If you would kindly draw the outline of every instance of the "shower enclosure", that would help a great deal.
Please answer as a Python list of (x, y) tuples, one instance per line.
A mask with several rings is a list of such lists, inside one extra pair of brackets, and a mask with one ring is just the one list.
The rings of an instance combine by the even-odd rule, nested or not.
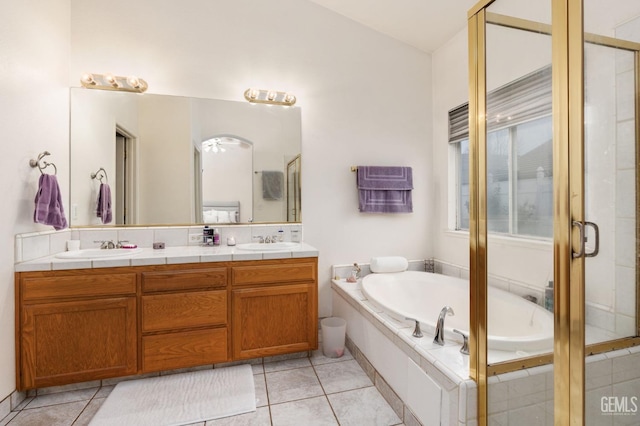
[[(535, 424), (600, 424), (613, 418), (585, 416), (585, 357), (640, 344), (638, 313), (638, 162), (640, 54), (640, 3), (634, 0), (552, 0), (537, 2), (514, 0), (481, 1), (469, 13), (470, 84), (469, 125), (469, 212), (471, 284), (471, 375), (478, 384), (478, 424), (501, 423), (491, 403), (497, 397), (488, 383), (492, 375), (543, 365), (553, 365), (553, 403), (543, 405)], [(554, 313), (554, 345), (545, 350), (505, 354), (487, 347), (488, 319), (493, 314), (487, 297), (492, 287), (503, 287), (542, 305)], [(587, 389), (593, 402), (615, 395)]]

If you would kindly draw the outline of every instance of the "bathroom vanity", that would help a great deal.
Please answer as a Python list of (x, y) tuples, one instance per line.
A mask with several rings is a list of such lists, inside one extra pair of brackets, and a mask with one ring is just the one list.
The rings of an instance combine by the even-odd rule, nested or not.
[(254, 260), (204, 261), (186, 263), (115, 267), (92, 267), (73, 269), (16, 272), (16, 329), (17, 389), (21, 390), (132, 375), (311, 350), (317, 349), (317, 256)]

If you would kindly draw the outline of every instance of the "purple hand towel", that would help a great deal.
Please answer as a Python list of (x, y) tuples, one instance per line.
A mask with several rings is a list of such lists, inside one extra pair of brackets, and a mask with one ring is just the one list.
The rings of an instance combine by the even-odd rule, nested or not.
[(59, 230), (67, 228), (68, 224), (65, 215), (59, 186), (55, 175), (45, 174), (41, 174), (39, 181), (39, 187), (35, 197), (34, 222), (53, 226), (55, 230)]
[(102, 224), (109, 224), (112, 220), (111, 197), (111, 193), (109, 185), (104, 183), (101, 183), (98, 196), (96, 208), (96, 214), (101, 220)]
[(412, 171), (411, 167), (358, 166), (357, 177), (357, 184), (359, 195), (359, 211), (366, 213), (412, 213), (412, 195), (411, 191), (413, 188)]

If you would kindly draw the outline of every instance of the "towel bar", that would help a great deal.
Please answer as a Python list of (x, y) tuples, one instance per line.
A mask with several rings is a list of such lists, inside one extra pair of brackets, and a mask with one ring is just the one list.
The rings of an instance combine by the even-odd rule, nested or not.
[[(44, 151), (38, 155), (37, 160), (32, 159), (29, 161), (29, 165), (33, 168), (37, 167), (41, 173), (42, 174), (44, 174), (44, 169), (50, 166), (53, 166), (54, 170), (54, 175), (57, 175), (57, 168), (54, 163), (50, 163), (42, 159), (46, 156), (51, 155), (48, 151)], [(42, 165), (39, 163), (42, 161)]]
[[(108, 179), (107, 174), (104, 168), (100, 167), (95, 173), (91, 173), (91, 179), (95, 179), (97, 178), (99, 179), (101, 183), (103, 183), (102, 179), (104, 178), (106, 182), (107, 183), (108, 183)], [(103, 173), (101, 175), (97, 175), (101, 172)]]

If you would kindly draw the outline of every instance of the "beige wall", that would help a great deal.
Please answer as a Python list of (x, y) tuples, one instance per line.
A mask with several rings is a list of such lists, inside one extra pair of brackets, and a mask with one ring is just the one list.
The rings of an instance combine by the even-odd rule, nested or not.
[[(137, 74), (149, 82), (149, 93), (156, 93), (242, 101), (245, 88), (252, 87), (289, 91), (297, 95), (302, 121), (302, 212), (305, 241), (319, 248), (320, 316), (331, 315), (330, 284), (330, 264), (368, 261), (372, 256), (393, 254), (414, 258), (430, 257), (432, 211), (436, 204), (432, 192), (431, 119), (431, 56), (426, 54), (309, 2), (293, 0), (255, 1), (191, 0), (180, 2), (169, 0), (113, 1), (107, 9), (102, 0), (72, 0), (72, 51), (69, 84), (76, 85), (82, 72), (112, 72), (118, 75)], [(355, 178), (350, 165), (412, 165), (414, 174), (414, 213), (406, 215), (363, 215), (358, 212)]]
[[(433, 204), (431, 161), (431, 56), (373, 31), (314, 4), (292, 0), (257, 1), (189, 0), (184, 2), (115, 0), (108, 8), (99, 0), (65, 0), (9, 2), (2, 0), (3, 12), (0, 22), (0, 37), (3, 41), (0, 87), (4, 146), (0, 171), (5, 189), (0, 235), (8, 248), (13, 246), (14, 234), (51, 229), (31, 222), (38, 174), (26, 164), (41, 151), (49, 150), (58, 168), (58, 177), (69, 216), (69, 86), (78, 87), (83, 72), (112, 73), (119, 75), (137, 74), (149, 81), (149, 92), (242, 101), (242, 94), (247, 87), (271, 88), (294, 92), (302, 113), (302, 168), (304, 240), (320, 249), (320, 316), (331, 315), (329, 265), (353, 261), (364, 262), (377, 255), (395, 254), (418, 259), (430, 256), (432, 241), (429, 234)], [(407, 215), (361, 215), (357, 210), (356, 179), (349, 166), (359, 164), (412, 166), (414, 170), (414, 213)], [(13, 251), (9, 248), (0, 262), (0, 342), (14, 341)], [(0, 399), (15, 390), (14, 348), (11, 343), (0, 348)], [(269, 26), (264, 22), (287, 23)]]
[(14, 234), (52, 228), (33, 224), (34, 199), (39, 176), (39, 171), (28, 166), (29, 159), (36, 158), (39, 153), (46, 150), (52, 154), (47, 160), (56, 164), (62, 195), (68, 200), (69, 193), (68, 106), (68, 76), (70, 28), (70, 1), (66, 0), (37, 1), (33, 0), (16, 1), (0, 0), (0, 41), (0, 128), (2, 132), (2, 154), (0, 158), (0, 180), (2, 184), (2, 210), (0, 214), (0, 239), (3, 247), (0, 259), (0, 369), (0, 401), (15, 389), (14, 314)]

